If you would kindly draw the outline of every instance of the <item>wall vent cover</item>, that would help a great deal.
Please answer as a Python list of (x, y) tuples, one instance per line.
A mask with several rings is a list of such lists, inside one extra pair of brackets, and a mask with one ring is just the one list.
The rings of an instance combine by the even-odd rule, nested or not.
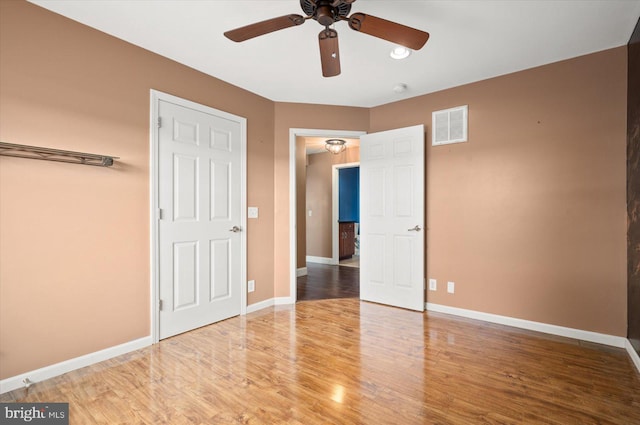
[(432, 112), (432, 146), (456, 143), (467, 142), (468, 112), (468, 105), (443, 110)]

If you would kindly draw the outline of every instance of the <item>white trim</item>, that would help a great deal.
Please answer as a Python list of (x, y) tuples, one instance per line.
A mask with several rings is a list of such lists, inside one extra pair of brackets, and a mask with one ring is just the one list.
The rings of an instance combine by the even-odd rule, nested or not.
[(158, 191), (158, 148), (156, 142), (159, 136), (157, 123), (159, 115), (157, 95), (155, 90), (150, 89), (150, 140), (149, 147), (150, 151), (149, 160), (149, 181), (150, 193), (149, 199), (150, 247), (150, 317), (151, 337), (153, 345), (159, 341), (159, 309), (158, 272), (159, 266), (156, 259), (159, 258), (159, 251), (156, 242), (158, 239), (158, 209), (157, 205)]
[(332, 238), (332, 256), (333, 264), (339, 264), (339, 219), (339, 169), (360, 167), (360, 162), (350, 162), (352, 163), (334, 164), (332, 167)]
[(336, 265), (339, 263), (338, 262), (331, 258), (326, 257), (308, 256), (306, 258), (306, 262), (309, 263), (325, 264), (332, 265)]
[(625, 347), (628, 353), (638, 372), (640, 373), (640, 357), (628, 339), (626, 339)]
[(48, 379), (88, 366), (149, 346), (153, 343), (150, 335), (135, 340), (78, 357), (18, 375), (0, 381), (0, 394), (24, 387), (23, 380), (27, 378), (31, 381), (36, 383)]
[(426, 303), (426, 310), (443, 313), (494, 323), (561, 336), (581, 340), (622, 348), (626, 346), (626, 338), (617, 336), (565, 327), (504, 316), (470, 310), (431, 303)]
[(296, 276), (298, 277), (302, 276), (306, 276), (308, 273), (307, 267), (301, 267), (303, 268), (298, 268), (296, 271)]
[(247, 307), (247, 314), (251, 313), (267, 308), (274, 306), (281, 305), (286, 305), (295, 304), (295, 300), (290, 297), (275, 297), (252, 304)]
[(266, 300), (255, 303), (247, 306), (247, 314), (270, 307), (275, 305), (274, 302), (274, 298), (271, 298)]
[[(159, 179), (157, 161), (158, 163), (158, 128), (157, 124), (159, 115), (158, 106), (160, 100), (165, 101), (188, 108), (222, 117), (238, 123), (240, 127), (240, 141), (241, 145), (240, 164), (241, 188), (240, 225), (241, 229), (247, 229), (247, 186), (246, 180), (247, 169), (246, 165), (247, 149), (247, 119), (239, 116), (155, 90), (151, 88), (150, 93), (150, 192), (150, 252), (151, 260), (150, 264), (151, 288), (150, 292), (151, 296), (151, 333), (152, 343), (159, 342), (160, 328), (158, 309), (159, 303), (159, 250), (157, 245), (158, 237), (158, 197)], [(241, 241), (240, 282), (246, 282), (247, 266), (247, 233), (243, 231), (240, 236)], [(247, 312), (247, 291), (246, 284), (241, 284), (240, 314), (244, 316)]]
[(290, 305), (295, 304), (297, 298), (293, 297), (277, 297), (275, 298), (274, 299), (274, 305)]
[(289, 135), (289, 220), (290, 224), (289, 229), (290, 260), (289, 264), (290, 295), (287, 299), (291, 300), (291, 303), (295, 304), (297, 296), (296, 276), (297, 264), (297, 233), (296, 212), (297, 208), (296, 201), (296, 137), (310, 137), (357, 138), (366, 133), (365, 131), (330, 130), (316, 129), (289, 128)]

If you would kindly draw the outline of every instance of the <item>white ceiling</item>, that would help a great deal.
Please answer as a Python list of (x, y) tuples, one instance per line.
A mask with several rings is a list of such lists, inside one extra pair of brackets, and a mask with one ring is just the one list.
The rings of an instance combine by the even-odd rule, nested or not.
[[(342, 74), (332, 78), (322, 78), (317, 38), (322, 26), (311, 19), (301, 26), (286, 29), (240, 43), (231, 42), (222, 35), (225, 31), (270, 18), (294, 13), (304, 15), (297, 0), (63, 0), (30, 0), (31, 2), (275, 101), (371, 107), (602, 50), (627, 44), (640, 14), (640, 0), (454, 1), (357, 0), (353, 5), (352, 12), (362, 12), (430, 32), (430, 38), (425, 47), (401, 62), (390, 58), (391, 43), (351, 30), (346, 22), (337, 22), (334, 27), (339, 33)], [(407, 85), (407, 91), (398, 95), (392, 88), (401, 82)]]

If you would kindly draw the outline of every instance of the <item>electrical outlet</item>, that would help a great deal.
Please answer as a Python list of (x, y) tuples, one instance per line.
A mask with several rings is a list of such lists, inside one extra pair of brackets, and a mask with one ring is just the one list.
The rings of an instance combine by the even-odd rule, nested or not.
[(437, 289), (437, 280), (435, 279), (429, 279), (429, 290), (432, 291), (436, 291)]
[(255, 290), (255, 280), (249, 280), (248, 283), (248, 292), (254, 292)]
[(447, 292), (453, 294), (455, 290), (455, 283), (450, 281), (448, 282), (447, 283)]

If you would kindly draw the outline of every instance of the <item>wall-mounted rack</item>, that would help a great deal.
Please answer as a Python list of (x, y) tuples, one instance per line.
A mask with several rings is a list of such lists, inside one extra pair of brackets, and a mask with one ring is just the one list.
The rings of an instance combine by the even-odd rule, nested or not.
[(44, 160), (107, 167), (112, 166), (114, 159), (120, 159), (118, 157), (70, 151), (40, 147), (0, 142), (0, 155), (24, 158)]

